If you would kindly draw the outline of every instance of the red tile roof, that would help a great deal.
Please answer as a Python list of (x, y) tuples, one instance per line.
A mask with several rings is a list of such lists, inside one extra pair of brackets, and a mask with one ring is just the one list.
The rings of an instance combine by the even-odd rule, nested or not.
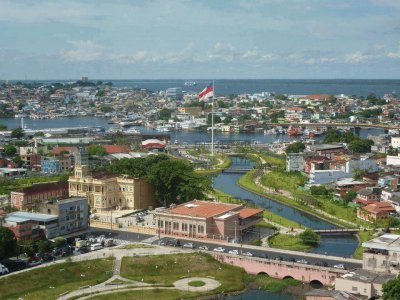
[(51, 151), (53, 154), (58, 155), (63, 151), (68, 151), (66, 152), (72, 153), (78, 149), (74, 146), (55, 146)]
[(252, 208), (244, 208), (240, 210), (239, 211), (239, 215), (241, 219), (244, 219), (255, 215), (263, 212), (263, 210), (262, 209)]
[(242, 206), (240, 205), (232, 204), (228, 204), (216, 202), (202, 201), (195, 200), (190, 202), (179, 205), (174, 208), (169, 209), (169, 213), (176, 214), (185, 215), (197, 217), (212, 217), (220, 215), (226, 213), (230, 211), (236, 210)]
[(108, 154), (123, 153), (129, 153), (130, 151), (130, 150), (129, 146), (123, 145), (102, 145), (102, 146)]
[(310, 100), (325, 100), (330, 98), (332, 96), (328, 94), (310, 94), (312, 95), (308, 95), (306, 98)]
[(390, 204), (386, 202), (379, 202), (371, 204), (370, 204), (362, 208), (370, 213), (377, 214), (381, 212), (394, 212), (395, 210), (395, 208)]
[(32, 195), (46, 192), (50, 192), (55, 191), (64, 190), (68, 191), (69, 187), (69, 185), (67, 181), (61, 181), (57, 182), (53, 182), (41, 183), (35, 184), (30, 187), (22, 188), (23, 189), (18, 189), (14, 192), (23, 193), (28, 196), (28, 195)]

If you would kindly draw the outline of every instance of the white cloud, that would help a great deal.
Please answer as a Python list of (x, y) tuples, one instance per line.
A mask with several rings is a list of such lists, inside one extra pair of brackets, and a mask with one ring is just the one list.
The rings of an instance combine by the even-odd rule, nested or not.
[(75, 46), (74, 50), (65, 51), (63, 48), (60, 52), (61, 56), (68, 60), (73, 61), (94, 61), (103, 58), (105, 54), (104, 50), (104, 46), (101, 45), (91, 40), (82, 41), (74, 41), (70, 43)]
[(257, 50), (248, 50), (244, 52), (241, 56), (241, 58), (246, 59), (250, 59), (258, 57), (258, 53)]
[(369, 58), (368, 56), (363, 54), (361, 51), (357, 51), (357, 52), (346, 54), (344, 58), (345, 63), (360, 63), (364, 62)]

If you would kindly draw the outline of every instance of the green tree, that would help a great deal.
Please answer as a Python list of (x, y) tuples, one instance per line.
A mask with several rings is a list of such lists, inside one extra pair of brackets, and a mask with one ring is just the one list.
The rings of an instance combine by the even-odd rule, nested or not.
[(382, 289), (383, 293), (382, 298), (383, 296), (383, 300), (397, 300), (399, 299), (400, 291), (400, 276), (399, 276), (395, 279), (390, 280), (383, 284), (383, 288)]
[(312, 186), (310, 187), (310, 191), (312, 195), (329, 195), (330, 193), (330, 192), (325, 186), (321, 185), (319, 186)]
[(372, 140), (366, 139), (357, 139), (355, 140), (354, 140), (350, 143), (348, 148), (353, 152), (358, 153), (367, 153), (371, 151), (371, 146), (375, 144), (374, 143)]
[[(214, 114), (214, 124), (220, 123), (222, 122), (220, 116)], [(207, 123), (209, 125), (213, 124), (212, 123), (212, 114), (208, 114)]]
[(8, 156), (12, 156), (16, 154), (17, 152), (17, 150), (15, 146), (11, 144), (6, 144), (4, 147), (4, 153)]
[(285, 151), (287, 154), (292, 153), (298, 153), (303, 152), (306, 147), (304, 143), (300, 142), (294, 142), (296, 143), (289, 144), (286, 149)]
[(310, 229), (307, 229), (299, 235), (299, 237), (302, 241), (304, 244), (312, 246), (317, 246), (319, 242), (319, 238), (318, 234), (317, 234)]
[(1, 260), (5, 258), (13, 256), (16, 253), (17, 249), (17, 241), (14, 234), (9, 228), (5, 227), (0, 227), (0, 260)]
[(181, 203), (196, 199), (202, 199), (206, 196), (203, 193), (212, 189), (210, 178), (195, 173), (193, 167), (187, 162), (180, 160), (168, 159), (170, 160), (164, 160), (152, 166), (147, 175), (148, 180), (154, 186), (156, 199), (160, 205), (168, 205), (172, 203)]
[(353, 191), (348, 191), (343, 198), (344, 202), (348, 203), (353, 201), (356, 197), (357, 196), (357, 192)]
[(21, 127), (17, 127), (19, 128), (14, 128), (16, 129), (12, 130), (11, 135), (12, 138), (20, 138), (24, 137), (24, 133), (25, 134), (23, 129)]
[(44, 133), (42, 132), (36, 132), (34, 135), (34, 137), (43, 137), (44, 135)]
[(18, 154), (17, 156), (15, 156), (12, 160), (13, 162), (17, 164), (18, 167), (22, 167), (24, 163), (24, 162)]
[(6, 131), (7, 130), (7, 126), (3, 124), (0, 124), (0, 131)]
[(54, 240), (54, 245), (53, 243), (54, 248), (57, 248), (65, 246), (67, 243), (66, 239), (63, 237), (56, 237)]
[(43, 254), (44, 253), (49, 253), (52, 249), (52, 243), (48, 240), (41, 240), (37, 242), (38, 248), (39, 253)]
[(104, 113), (109, 113), (114, 111), (114, 109), (111, 105), (107, 105), (103, 104), (102, 106), (101, 104), (100, 110)]
[(163, 109), (158, 112), (158, 117), (161, 121), (162, 120), (168, 121), (171, 117), (171, 115), (173, 111), (172, 109)]
[(90, 156), (104, 156), (108, 154), (104, 148), (100, 145), (96, 145), (92, 144), (87, 147), (87, 151)]

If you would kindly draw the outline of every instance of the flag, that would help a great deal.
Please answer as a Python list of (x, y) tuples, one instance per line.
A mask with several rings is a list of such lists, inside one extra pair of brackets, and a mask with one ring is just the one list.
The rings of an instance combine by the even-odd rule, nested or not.
[(213, 97), (214, 95), (214, 90), (213, 83), (210, 83), (207, 87), (202, 90), (198, 95), (200, 100), (205, 100), (206, 98)]

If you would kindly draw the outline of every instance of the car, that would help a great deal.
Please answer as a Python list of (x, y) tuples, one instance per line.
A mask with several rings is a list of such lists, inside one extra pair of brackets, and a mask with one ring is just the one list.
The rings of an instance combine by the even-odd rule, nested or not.
[(281, 261), (284, 259), (280, 256), (279, 256), (274, 259), (280, 261)]
[(337, 264), (333, 266), (335, 267), (333, 268), (344, 269), (345, 269), (345, 266), (342, 264)]
[(162, 239), (159, 243), (160, 246), (166, 246), (167, 244), (167, 242), (163, 240)]
[(195, 248), (193, 243), (186, 243), (182, 246), (186, 248), (191, 248), (191, 249)]
[(213, 251), (218, 252), (225, 252), (225, 249), (221, 247), (217, 247), (213, 249)]
[(209, 247), (205, 245), (200, 246), (198, 249), (201, 250), (208, 251), (209, 249)]
[(180, 247), (181, 245), (180, 240), (176, 239), (170, 239), (172, 240), (168, 240), (166, 243), (166, 245), (176, 247)]
[(268, 259), (269, 258), (267, 254), (266, 253), (262, 253), (258, 256), (261, 258)]
[(291, 257), (287, 260), (290, 262), (295, 262), (296, 261), (295, 258)]
[(297, 263), (304, 264), (308, 264), (308, 261), (304, 259), (299, 259), (301, 260), (297, 260)]
[(239, 250), (235, 249), (228, 251), (229, 254), (232, 254), (239, 255)]
[(9, 273), (9, 269), (3, 265), (1, 263), (0, 265), (0, 275), (4, 275), (8, 273)]
[(247, 256), (251, 257), (254, 255), (250, 252), (246, 252), (242, 253), (243, 256)]

